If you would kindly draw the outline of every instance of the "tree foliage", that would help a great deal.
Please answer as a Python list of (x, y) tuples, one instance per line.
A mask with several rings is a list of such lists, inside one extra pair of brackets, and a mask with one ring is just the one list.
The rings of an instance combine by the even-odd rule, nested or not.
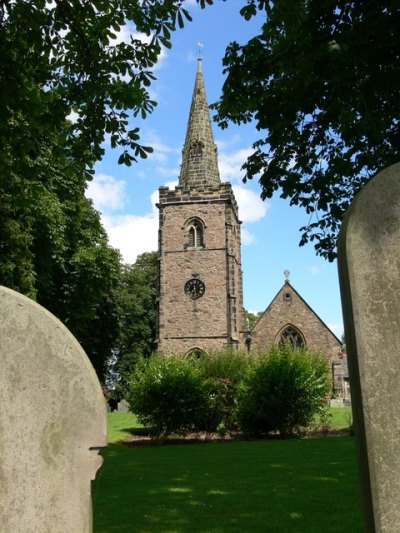
[(132, 373), (139, 359), (149, 357), (155, 350), (157, 310), (156, 304), (158, 281), (158, 256), (156, 252), (141, 253), (133, 265), (123, 265), (118, 293), (119, 335), (113, 350), (113, 371), (119, 376), (121, 388), (124, 393)]
[[(190, 19), (180, 0), (96, 0), (83, 2), (79, 0), (56, 0), (50, 3), (43, 0), (17, 1), (1, 0), (0, 5), (0, 86), (2, 97), (0, 104), (0, 119), (1, 129), (17, 158), (23, 158), (27, 167), (33, 151), (40, 145), (43, 131), (58, 131), (72, 111), (77, 119), (70, 123), (64, 142), (64, 150), (68, 149), (72, 158), (88, 169), (105, 153), (102, 145), (106, 134), (110, 136), (111, 147), (122, 147), (120, 162), (128, 164), (140, 157), (145, 157), (150, 149), (139, 144), (139, 129), (129, 124), (129, 115), (145, 117), (157, 105), (150, 97), (148, 89), (154, 77), (151, 69), (157, 61), (162, 46), (171, 47), (171, 33), (176, 26), (183, 27), (185, 18)], [(125, 32), (127, 39), (120, 38)]]
[(37, 156), (39, 162), (32, 160), (32, 174), (28, 176), (20, 175), (17, 160), (8, 177), (0, 175), (0, 283), (32, 297), (62, 320), (78, 339), (88, 354), (101, 379), (103, 375), (104, 363), (112, 347), (118, 332), (118, 323), (116, 311), (116, 291), (119, 283), (120, 271), (119, 253), (110, 247), (98, 214), (84, 194), (85, 186), (85, 176), (65, 154), (61, 147), (62, 133), (47, 134), (47, 139)]
[(263, 312), (260, 312), (254, 313), (245, 309), (244, 308), (244, 312), (245, 326), (247, 331), (251, 331), (253, 328), (255, 324), (260, 317), (262, 313)]
[(317, 253), (331, 260), (335, 257), (336, 240), (342, 217), (354, 195), (371, 177), (383, 168), (399, 160), (400, 138), (398, 103), (400, 99), (400, 50), (398, 44), (400, 32), (400, 7), (397, 1), (302, 0), (297, 2), (284, 1), (248, 0), (240, 12), (247, 21), (260, 11), (267, 15), (259, 34), (243, 45), (233, 42), (228, 47), (223, 61), (226, 77), (221, 98), (216, 105), (218, 122), (225, 128), (230, 120), (239, 124), (255, 120), (256, 127), (264, 135), (253, 145), (254, 151), (244, 165), (245, 180), (259, 176), (264, 200), (278, 190), (283, 198), (289, 198), (291, 204), (303, 207), (309, 215), (309, 222), (302, 228), (301, 245), (313, 240)]

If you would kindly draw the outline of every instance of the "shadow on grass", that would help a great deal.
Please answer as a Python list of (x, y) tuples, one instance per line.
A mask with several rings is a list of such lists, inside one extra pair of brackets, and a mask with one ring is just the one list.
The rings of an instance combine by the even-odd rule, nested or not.
[(137, 448), (127, 447), (119, 443), (111, 444), (104, 452), (105, 462), (92, 489), (94, 509), (94, 533), (182, 532), (259, 532), (356, 533), (362, 531), (353, 439), (345, 437), (324, 439), (216, 442), (186, 445), (141, 447)]

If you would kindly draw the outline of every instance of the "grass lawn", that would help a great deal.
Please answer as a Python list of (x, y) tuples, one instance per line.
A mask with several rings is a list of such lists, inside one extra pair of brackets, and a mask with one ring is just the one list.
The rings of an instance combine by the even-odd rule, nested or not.
[(238, 441), (222, 443), (188, 444), (129, 448), (117, 442), (137, 426), (134, 415), (114, 413), (109, 415), (109, 447), (104, 451), (105, 461), (93, 486), (94, 522), (94, 533), (189, 532), (219, 533), (232, 532), (253, 532), (362, 533), (358, 483), (356, 471), (354, 441), (351, 437), (308, 439)]
[(347, 428), (352, 424), (352, 414), (351, 407), (338, 407), (330, 408), (329, 410), (331, 417), (330, 422), (333, 427), (338, 429)]

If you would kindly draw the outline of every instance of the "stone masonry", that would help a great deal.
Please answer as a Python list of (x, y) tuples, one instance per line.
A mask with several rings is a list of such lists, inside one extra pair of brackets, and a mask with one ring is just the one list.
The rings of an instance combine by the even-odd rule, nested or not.
[(317, 351), (323, 353), (329, 362), (332, 363), (337, 360), (341, 345), (340, 341), (309, 306), (292, 286), (289, 282), (285, 283), (255, 325), (252, 332), (252, 349), (267, 349), (271, 346), (279, 343), (280, 337), (285, 328), (292, 326), (299, 334), (303, 342), (305, 347), (311, 351)]

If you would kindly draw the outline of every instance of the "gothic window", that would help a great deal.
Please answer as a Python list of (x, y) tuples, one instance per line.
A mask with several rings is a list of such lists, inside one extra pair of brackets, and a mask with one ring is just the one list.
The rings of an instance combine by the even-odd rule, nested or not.
[(187, 245), (190, 248), (202, 248), (204, 245), (204, 228), (203, 224), (200, 220), (196, 219), (192, 219), (186, 224), (187, 230), (187, 234), (188, 238)]
[(301, 333), (297, 328), (292, 325), (287, 325), (282, 331), (279, 336), (278, 345), (282, 346), (288, 343), (295, 349), (297, 348), (301, 348), (305, 346), (305, 342), (303, 337)]

